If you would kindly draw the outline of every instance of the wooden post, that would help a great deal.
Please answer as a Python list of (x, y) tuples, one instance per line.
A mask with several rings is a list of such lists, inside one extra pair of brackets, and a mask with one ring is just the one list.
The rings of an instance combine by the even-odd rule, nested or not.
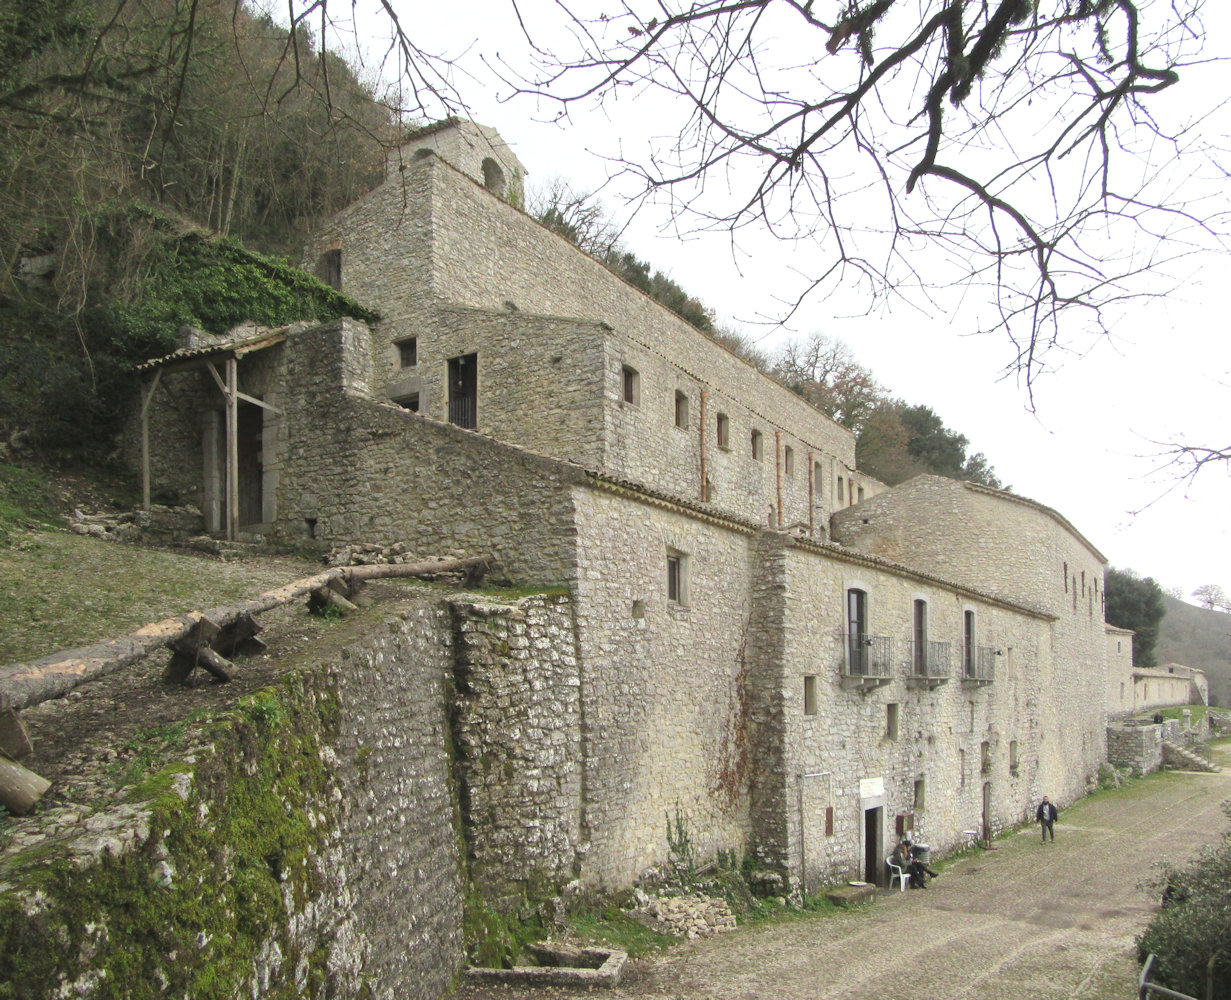
[(148, 512), (151, 508), (150, 483), (150, 457), (148, 413), (152, 397), (158, 385), (162, 371), (160, 367), (155, 372), (154, 376), (147, 387), (143, 387), (143, 398), (141, 412), (143, 510)]
[(239, 525), (238, 496), (238, 433), (237, 360), (233, 355), (227, 359), (226, 370), (226, 383), (227, 491), (227, 539), (233, 541), (237, 538)]

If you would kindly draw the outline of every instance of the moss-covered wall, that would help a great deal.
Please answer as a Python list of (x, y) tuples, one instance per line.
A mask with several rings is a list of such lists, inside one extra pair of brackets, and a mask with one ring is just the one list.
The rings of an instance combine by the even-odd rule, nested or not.
[(437, 599), (385, 606), (337, 627), (329, 641), (288, 664), (279, 681), (219, 716), (190, 725), (171, 762), (139, 785), (120, 789), (115, 806), (79, 816), (63, 806), (8, 826), (9, 843), (0, 857), (0, 998), (282, 998), (436, 998), (447, 988), (462, 963), (462, 898), (455, 805), (449, 782), (445, 689), (452, 640), (448, 613)]

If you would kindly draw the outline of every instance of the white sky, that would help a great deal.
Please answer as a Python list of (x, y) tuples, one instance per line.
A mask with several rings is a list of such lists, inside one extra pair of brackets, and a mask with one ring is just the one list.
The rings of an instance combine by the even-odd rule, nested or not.
[[(736, 262), (727, 236), (681, 239), (665, 210), (642, 210), (627, 230), (624, 243), (717, 312), (719, 319), (760, 336), (768, 348), (817, 329), (846, 343), (892, 394), (930, 407), (988, 457), (999, 477), (1016, 492), (1058, 509), (1117, 567), (1134, 569), (1186, 594), (1201, 584), (1218, 583), (1231, 592), (1231, 469), (1210, 466), (1189, 486), (1158, 470), (1158, 442), (1184, 438), (1194, 443), (1231, 447), (1231, 337), (1227, 337), (1231, 260), (1214, 254), (1195, 264), (1181, 295), (1139, 307), (1115, 326), (1115, 335), (1070, 358), (1035, 383), (1035, 413), (1029, 412), (1024, 388), (1002, 372), (1015, 355), (1008, 341), (993, 335), (972, 335), (975, 303), (927, 313), (898, 303), (867, 316), (865, 303), (846, 295), (812, 300), (791, 321), (790, 329), (755, 327), (739, 322), (772, 312), (799, 289), (791, 270), (808, 266), (810, 248), (747, 232), (741, 236)], [(502, 103), (510, 88), (489, 75), (481, 58), (516, 61), (527, 45), (507, 0), (486, 0), (454, 5), (424, 5), (396, 0), (393, 5), (421, 48), (453, 58), (459, 73), (455, 81), (474, 119), (497, 129), (528, 168), (530, 186), (560, 176), (581, 192), (605, 186), (613, 170), (602, 154), (632, 157), (661, 143), (666, 127), (655, 115), (655, 100), (637, 94), (600, 113), (576, 116), (566, 129), (545, 122), (552, 110), (521, 97)], [(1226, 71), (1212, 68), (1203, 81), (1181, 80), (1166, 111), (1177, 113), (1227, 91)], [(519, 9), (537, 42), (563, 17), (548, 0), (523, 0)], [(1231, 14), (1217, 10), (1207, 16), (1208, 53), (1231, 53)], [(1204, 127), (1221, 140), (1231, 131), (1231, 116), (1224, 114)], [(608, 184), (601, 197), (613, 215), (622, 209), (619, 188)], [(361, 33), (375, 37), (382, 24), (360, 16)], [(1218, 191), (1224, 212), (1229, 200)]]

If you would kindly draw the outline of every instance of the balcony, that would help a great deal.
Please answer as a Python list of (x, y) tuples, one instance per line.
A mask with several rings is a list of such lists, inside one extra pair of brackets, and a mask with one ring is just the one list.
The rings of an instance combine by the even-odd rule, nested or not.
[(998, 650), (993, 647), (983, 646), (969, 647), (964, 647), (962, 681), (964, 687), (981, 687), (992, 683), (994, 679), (994, 670), (996, 657), (1000, 655)]
[(908, 667), (908, 687), (932, 689), (948, 682), (951, 676), (951, 646), (949, 642), (936, 641), (912, 642), (907, 643)]
[(846, 689), (856, 689), (864, 692), (889, 683), (892, 678), (892, 645), (890, 637), (851, 633), (842, 635), (842, 657), (840, 665), (842, 687)]

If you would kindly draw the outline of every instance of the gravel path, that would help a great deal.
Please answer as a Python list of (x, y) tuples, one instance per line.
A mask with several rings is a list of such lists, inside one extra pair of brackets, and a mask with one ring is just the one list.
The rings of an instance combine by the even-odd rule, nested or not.
[[(1138, 888), (1160, 861), (1184, 862), (1229, 827), (1219, 803), (1231, 797), (1231, 768), (1219, 774), (1169, 773), (1137, 782), (1133, 787), (1081, 802), (1060, 814), (1055, 843), (1041, 844), (1035, 826), (942, 866), (942, 875), (925, 891), (881, 892), (874, 904), (836, 916), (765, 925), (678, 947), (664, 955), (634, 963), (623, 987), (599, 993), (462, 986), (457, 1000), (531, 996), (564, 998), (609, 996), (612, 1000), (761, 1000), (767, 998), (836, 998), (859, 1000), (1123, 1000), (1137, 996), (1134, 940), (1155, 910), (1156, 898)], [(1221, 750), (1224, 766), (1231, 763), (1231, 753)]]

